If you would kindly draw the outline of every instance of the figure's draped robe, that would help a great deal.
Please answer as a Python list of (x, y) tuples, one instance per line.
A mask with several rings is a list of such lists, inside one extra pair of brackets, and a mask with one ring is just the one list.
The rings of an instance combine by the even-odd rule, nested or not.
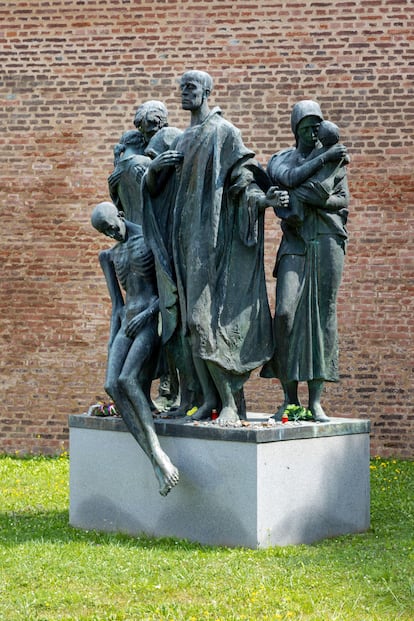
[(168, 340), (176, 329), (181, 329), (190, 339), (193, 355), (216, 364), (233, 374), (246, 374), (270, 358), (273, 348), (271, 319), (266, 289), (263, 259), (264, 237), (264, 218), (257, 205), (257, 197), (263, 193), (255, 182), (263, 173), (253, 159), (254, 154), (243, 145), (239, 131), (222, 117), (219, 109), (215, 107), (201, 125), (188, 128), (172, 147), (184, 155), (184, 160), (159, 197), (151, 199), (144, 183), (144, 233), (156, 256), (161, 311), (163, 320), (163, 341)]
[[(276, 311), (274, 323), (275, 351), (273, 359), (261, 372), (264, 377), (276, 376), (283, 381), (306, 381), (315, 380), (338, 381), (338, 348), (336, 306), (337, 295), (341, 279), (347, 237), (346, 224), (348, 212), (347, 205), (348, 190), (346, 177), (343, 170), (338, 169), (336, 183), (331, 183), (331, 193), (343, 199), (341, 209), (327, 209), (322, 198), (317, 196), (306, 182), (292, 191), (300, 193), (300, 198), (304, 205), (304, 219), (300, 225), (291, 224), (287, 219), (282, 219), (283, 236), (277, 256), (274, 276), (279, 279), (282, 261), (289, 256), (303, 257), (302, 261), (292, 264), (293, 271), (300, 265), (297, 275), (299, 284), (296, 297), (289, 310), (289, 317), (282, 320), (278, 315), (278, 296), (282, 295), (283, 285), (277, 281), (276, 298)], [(302, 164), (295, 148), (282, 151), (270, 160), (267, 170), (271, 181), (283, 188), (290, 189), (286, 180), (289, 169)]]

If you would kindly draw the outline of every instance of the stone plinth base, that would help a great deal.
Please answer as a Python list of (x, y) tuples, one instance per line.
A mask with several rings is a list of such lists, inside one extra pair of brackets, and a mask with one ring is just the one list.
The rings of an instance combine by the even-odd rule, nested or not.
[(204, 544), (257, 548), (307, 543), (338, 535), (365, 531), (369, 526), (369, 421), (333, 418), (329, 423), (277, 424), (267, 428), (265, 415), (248, 414), (250, 425), (242, 428), (221, 428), (215, 423), (189, 423), (185, 421), (156, 420), (156, 427), (163, 448), (180, 471), (180, 483), (165, 497), (160, 497), (151, 464), (120, 419), (74, 415), (69, 417), (70, 437), (70, 524), (85, 529), (187, 539)]

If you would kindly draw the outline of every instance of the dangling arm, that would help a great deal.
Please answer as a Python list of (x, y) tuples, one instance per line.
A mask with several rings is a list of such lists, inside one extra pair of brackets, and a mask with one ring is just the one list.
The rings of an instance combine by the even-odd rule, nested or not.
[(113, 262), (111, 250), (104, 250), (99, 255), (99, 259), (106, 281), (112, 304), (112, 309), (110, 329), (109, 346), (110, 347), (116, 335), (120, 328), (122, 319), (122, 314), (124, 306), (124, 300)]

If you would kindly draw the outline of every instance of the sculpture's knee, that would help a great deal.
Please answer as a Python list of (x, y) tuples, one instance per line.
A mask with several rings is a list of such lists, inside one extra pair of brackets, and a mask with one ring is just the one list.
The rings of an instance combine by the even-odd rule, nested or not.
[(106, 392), (111, 398), (115, 403), (118, 399), (120, 392), (119, 381), (114, 379), (110, 380), (107, 380), (104, 387)]
[(133, 394), (137, 384), (136, 378), (129, 375), (123, 374), (121, 373), (118, 380), (118, 388), (121, 392), (129, 397)]

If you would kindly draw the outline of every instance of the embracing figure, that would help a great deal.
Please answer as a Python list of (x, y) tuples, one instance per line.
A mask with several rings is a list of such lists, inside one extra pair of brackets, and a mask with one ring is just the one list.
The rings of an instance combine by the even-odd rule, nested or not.
[(284, 402), (274, 416), (279, 421), (288, 404), (299, 405), (298, 382), (307, 381), (309, 393), (309, 407), (315, 421), (330, 421), (320, 404), (324, 381), (338, 382), (338, 350), (336, 304), (338, 291), (342, 275), (347, 238), (346, 222), (348, 214), (349, 194), (345, 167), (349, 160), (345, 146), (339, 143), (339, 130), (334, 124), (325, 122), (319, 104), (310, 100), (303, 100), (294, 105), (291, 116), (291, 127), (296, 139), (296, 146), (277, 153), (270, 160), (267, 171), (272, 183), (289, 192), (290, 199), (289, 208), (275, 208), (275, 214), (280, 217), (283, 236), (277, 255), (274, 273), (276, 280), (276, 307), (274, 321), (275, 351), (272, 359), (261, 371), (263, 377), (279, 377), (284, 391)]

